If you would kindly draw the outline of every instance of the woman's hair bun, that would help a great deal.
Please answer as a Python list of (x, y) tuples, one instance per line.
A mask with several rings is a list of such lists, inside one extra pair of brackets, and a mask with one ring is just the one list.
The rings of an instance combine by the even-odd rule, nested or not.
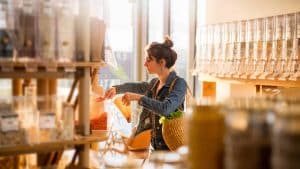
[(165, 36), (164, 39), (164, 43), (163, 41), (162, 45), (168, 48), (174, 47), (173, 46), (173, 42), (170, 38), (169, 36)]

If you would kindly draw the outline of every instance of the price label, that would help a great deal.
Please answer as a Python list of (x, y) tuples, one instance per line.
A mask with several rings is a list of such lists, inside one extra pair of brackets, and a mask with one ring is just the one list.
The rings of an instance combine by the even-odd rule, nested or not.
[(2, 132), (17, 131), (19, 130), (19, 124), (18, 115), (16, 114), (8, 114), (6, 115), (2, 115), (1, 117), (1, 121), (0, 119), (1, 123), (0, 123), (1, 125), (1, 130)]
[(44, 113), (46, 114), (41, 114), (40, 116), (39, 123), (39, 127), (42, 129), (48, 129), (55, 128), (55, 114), (53, 113)]

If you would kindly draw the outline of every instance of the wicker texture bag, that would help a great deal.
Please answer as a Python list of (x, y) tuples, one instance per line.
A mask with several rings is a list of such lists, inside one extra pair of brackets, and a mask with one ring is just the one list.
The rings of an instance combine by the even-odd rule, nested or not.
[[(175, 150), (184, 144), (184, 139), (183, 122), (183, 116), (180, 117), (172, 119), (165, 119), (162, 125), (162, 132), (163, 138), (166, 144), (171, 151)], [(168, 93), (169, 95), (172, 89), (177, 79), (177, 78), (172, 81)]]
[(183, 121), (183, 117), (178, 117), (180, 118), (170, 119), (166, 119), (163, 124), (162, 129), (162, 134), (165, 142), (169, 149), (173, 151), (177, 149), (181, 146), (184, 145), (184, 140)]

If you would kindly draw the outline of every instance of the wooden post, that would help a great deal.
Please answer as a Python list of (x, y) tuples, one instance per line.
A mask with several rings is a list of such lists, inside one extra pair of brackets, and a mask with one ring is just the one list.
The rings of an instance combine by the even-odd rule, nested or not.
[[(76, 23), (76, 31), (77, 55), (77, 59), (81, 60), (85, 62), (90, 62), (90, 20), (89, 22), (90, 16), (90, 3), (84, 0), (79, 0), (79, 14)], [(82, 68), (83, 72), (83, 76), (80, 77), (79, 82), (79, 123), (82, 131), (81, 132), (82, 135), (86, 136), (90, 134), (89, 110), (89, 106), (90, 76), (90, 69), (91, 68), (87, 67)], [(78, 165), (82, 168), (89, 168), (89, 144), (85, 144), (87, 145), (83, 145), (82, 149), (79, 153), (79, 161)]]
[[(49, 95), (48, 79), (37, 79), (37, 96), (40, 97), (45, 97)], [(40, 101), (38, 101), (37, 106), (38, 106), (38, 110), (43, 110), (48, 109), (48, 108), (45, 98), (44, 98)]]
[(49, 82), (49, 95), (56, 95), (57, 91), (57, 80), (55, 79), (49, 79), (48, 84)]
[[(83, 77), (80, 77), (79, 82), (79, 118), (80, 126), (82, 131), (81, 132), (82, 135), (86, 136), (90, 134), (90, 130), (89, 111), (89, 105), (90, 77), (90, 68), (83, 68), (84, 73)], [(79, 166), (85, 168), (89, 168), (89, 152), (90, 146), (88, 145), (84, 145), (82, 151), (79, 152)]]
[(23, 92), (22, 91), (22, 80), (20, 79), (13, 79), (12, 82), (12, 92), (13, 96), (21, 96)]

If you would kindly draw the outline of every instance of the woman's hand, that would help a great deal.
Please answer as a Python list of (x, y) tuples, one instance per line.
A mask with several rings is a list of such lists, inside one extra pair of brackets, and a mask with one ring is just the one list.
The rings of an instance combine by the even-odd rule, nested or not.
[(134, 93), (128, 92), (127, 92), (123, 95), (122, 99), (122, 102), (127, 106), (129, 106), (131, 101), (136, 101), (140, 100), (140, 99), (142, 95)]
[(117, 88), (113, 87), (109, 89), (105, 92), (104, 96), (99, 96), (101, 97), (96, 98), (96, 101), (101, 102), (105, 100), (105, 99), (109, 99), (113, 98), (116, 94), (116, 89)]

